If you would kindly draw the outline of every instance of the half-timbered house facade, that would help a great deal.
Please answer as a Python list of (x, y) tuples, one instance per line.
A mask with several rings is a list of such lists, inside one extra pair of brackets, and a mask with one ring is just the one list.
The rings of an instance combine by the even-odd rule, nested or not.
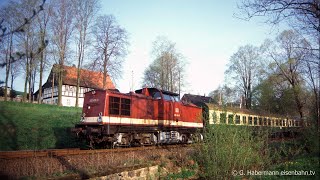
[[(63, 67), (62, 90), (62, 106), (75, 106), (76, 100), (76, 96), (77, 74), (77, 67), (65, 66)], [(78, 107), (83, 107), (84, 93), (94, 89), (103, 89), (103, 73), (95, 71), (91, 71), (86, 69), (81, 69), (80, 74), (80, 83), (79, 92)], [(58, 65), (54, 65), (50, 73), (46, 82), (42, 87), (42, 97), (40, 97), (42, 102), (48, 104), (58, 104), (58, 77), (55, 68)], [(106, 89), (115, 89), (115, 87), (109, 75), (108, 75), (106, 79)]]

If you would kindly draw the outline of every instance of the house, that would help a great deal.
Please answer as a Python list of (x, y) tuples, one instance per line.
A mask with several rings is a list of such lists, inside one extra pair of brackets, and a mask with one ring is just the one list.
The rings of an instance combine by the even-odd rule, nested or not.
[[(62, 106), (75, 106), (76, 101), (77, 67), (63, 66), (63, 70), (62, 87)], [(103, 89), (103, 73), (89, 70), (85, 69), (81, 69), (80, 74), (80, 83), (79, 92), (78, 107), (82, 107), (84, 99), (84, 93), (94, 89)], [(58, 104), (58, 76), (55, 69), (59, 65), (54, 65), (52, 68), (50, 73), (46, 82), (42, 87), (42, 93), (41, 102), (48, 104)], [(109, 75), (108, 75), (106, 79), (106, 89), (115, 89), (115, 87)], [(35, 94), (36, 98), (38, 95), (38, 91)]]
[[(0, 89), (0, 96), (5, 96), (5, 86), (1, 86)], [(7, 97), (10, 97), (11, 88), (9, 87), (7, 87)]]
[(184, 94), (184, 95), (181, 99), (181, 101), (183, 101), (194, 104), (200, 106), (201, 106), (205, 103), (212, 103), (215, 101), (210, 97), (209, 97), (198, 95), (188, 94)]

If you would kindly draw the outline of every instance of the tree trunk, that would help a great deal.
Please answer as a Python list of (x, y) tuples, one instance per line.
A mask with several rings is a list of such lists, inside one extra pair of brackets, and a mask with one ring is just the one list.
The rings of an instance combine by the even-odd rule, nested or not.
[(7, 62), (6, 67), (6, 72), (5, 85), (5, 89), (4, 100), (7, 101), (8, 99), (8, 81), (11, 63), (12, 51), (12, 36), (14, 35), (10, 35), (9, 48), (9, 57), (7, 57), (8, 51), (6, 54), (6, 62), (7, 60), (6, 64)]
[(107, 88), (106, 85), (107, 69), (108, 58), (107, 54), (107, 50), (106, 48), (104, 54), (105, 58), (104, 56), (103, 72), (103, 89), (106, 89)]
[(81, 71), (80, 73), (81, 68), (81, 64), (79, 59), (77, 69), (77, 78), (76, 93), (76, 98), (75, 107), (79, 107), (79, 93), (80, 81), (80, 77), (81, 73), (80, 75)]
[(43, 72), (45, 57), (44, 47), (45, 45), (45, 37), (46, 31), (44, 30), (42, 30), (40, 35), (41, 41), (40, 39), (41, 43), (41, 48), (43, 49), (40, 54), (40, 63), (39, 78), (39, 82), (38, 99), (38, 103), (41, 104), (42, 102), (42, 84)]
[(63, 63), (59, 64), (58, 81), (58, 106), (62, 106), (62, 92), (63, 76), (63, 64), (61, 64)]
[(28, 70), (29, 68), (28, 83), (29, 84), (28, 87), (29, 85), (28, 92), (29, 95), (28, 98), (29, 103), (33, 102), (31, 101), (32, 99), (31, 100), (32, 96), (31, 92), (32, 94), (31, 90), (32, 86), (31, 83), (32, 77), (32, 73), (31, 69), (32, 61), (33, 61), (31, 57), (29, 63), (29, 65)]
[(318, 34), (318, 61), (319, 59), (318, 64), (318, 93), (316, 99), (317, 116), (318, 121), (317, 124), (318, 132), (320, 132), (320, 20), (319, 18)]

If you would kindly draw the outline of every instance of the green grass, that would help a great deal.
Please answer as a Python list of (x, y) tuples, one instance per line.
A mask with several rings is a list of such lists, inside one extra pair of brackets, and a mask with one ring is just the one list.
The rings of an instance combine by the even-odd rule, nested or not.
[(76, 142), (69, 132), (68, 129), (80, 120), (81, 108), (60, 107), (52, 105), (9, 102), (0, 102), (0, 150), (35, 150), (51, 148), (59, 148), (76, 147)]
[[(271, 167), (269, 171), (274, 171), (279, 172), (280, 175), (274, 176), (262, 176), (258, 178), (265, 179), (320, 179), (320, 177), (319, 156), (311, 156), (305, 155), (300, 157), (299, 157), (292, 160), (277, 164)], [(257, 178), (259, 177), (254, 177)]]
[(164, 178), (169, 180), (173, 179), (172, 180), (182, 179), (186, 179), (191, 178), (196, 174), (195, 171), (192, 170), (182, 169), (182, 171), (178, 173), (174, 173), (168, 174), (166, 178)]

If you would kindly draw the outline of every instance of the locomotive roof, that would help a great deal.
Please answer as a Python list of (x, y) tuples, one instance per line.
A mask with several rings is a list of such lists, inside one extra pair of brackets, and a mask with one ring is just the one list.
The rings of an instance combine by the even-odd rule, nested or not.
[[(169, 91), (163, 90), (161, 90), (157, 88), (146, 88), (150, 91), (159, 91), (163, 93), (163, 94), (167, 94), (173, 96), (179, 96), (179, 94)], [(136, 93), (140, 93), (138, 94), (142, 93), (143, 89), (139, 89), (134, 92)]]

